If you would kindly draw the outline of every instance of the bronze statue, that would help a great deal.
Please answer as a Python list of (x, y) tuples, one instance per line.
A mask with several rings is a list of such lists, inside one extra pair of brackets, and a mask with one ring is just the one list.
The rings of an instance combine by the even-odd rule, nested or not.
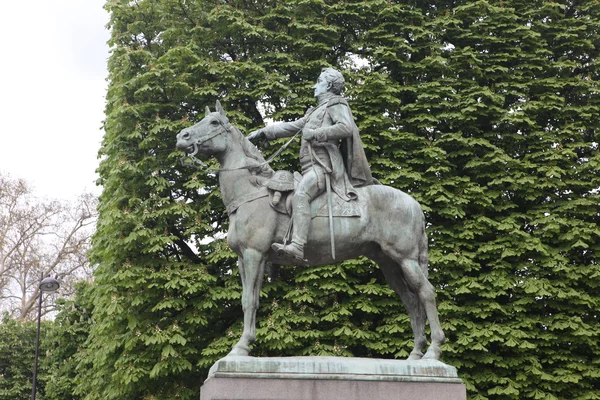
[[(219, 179), (222, 197), (230, 219), (227, 243), (237, 254), (243, 290), (244, 329), (241, 337), (229, 355), (249, 355), (251, 343), (256, 339), (256, 314), (266, 261), (282, 265), (320, 265), (365, 256), (375, 261), (380, 267), (388, 283), (401, 298), (409, 315), (414, 336), (414, 344), (409, 359), (439, 359), (445, 337), (438, 318), (434, 289), (428, 279), (428, 249), (423, 212), (419, 204), (410, 195), (389, 186), (374, 184), (361, 147), (359, 151), (337, 150), (338, 140), (352, 147), (359, 143), (357, 130), (346, 102), (333, 89), (336, 78), (322, 74), (315, 88), (315, 95), (323, 94), (326, 101), (297, 121), (261, 129), (252, 134), (250, 138), (283, 136), (301, 131), (303, 138), (300, 155), (303, 171), (295, 188), (301, 195), (292, 195), (289, 174), (274, 173), (255, 146), (230, 122), (218, 101), (215, 113), (206, 108), (206, 116), (198, 123), (181, 131), (177, 136), (177, 147), (192, 157), (197, 154), (206, 157), (214, 156), (220, 164)], [(285, 245), (291, 220), (290, 207), (296, 213), (303, 213), (301, 222), (294, 221), (294, 244), (290, 247)], [(430, 324), (431, 342), (424, 355), (422, 350), (426, 347), (425, 320)], [(332, 235), (336, 241), (335, 255), (330, 247)], [(336, 195), (327, 194), (328, 179)], [(341, 157), (344, 152), (350, 157), (358, 155), (359, 160)], [(273, 184), (274, 177), (283, 180), (282, 184)], [(281, 244), (273, 250), (272, 243)], [(311, 208), (305, 207), (308, 200)]]
[[(292, 241), (288, 244), (273, 243), (273, 250), (287, 253), (301, 260), (304, 260), (304, 247), (306, 243), (311, 220), (310, 203), (328, 189), (328, 196), (332, 196), (331, 190), (345, 201), (355, 200), (357, 195), (353, 187), (368, 185), (373, 183), (370, 169), (366, 159), (359, 133), (347, 101), (341, 95), (345, 82), (341, 73), (331, 68), (324, 68), (314, 87), (314, 94), (318, 101), (318, 107), (309, 109), (305, 116), (299, 120), (274, 125), (252, 132), (247, 138), (252, 141), (263, 136), (270, 140), (292, 136), (301, 131), (302, 135), (300, 151), (300, 160), (302, 171), (302, 178), (296, 187), (292, 202), (293, 230)], [(340, 150), (339, 141), (343, 141), (343, 154)]]

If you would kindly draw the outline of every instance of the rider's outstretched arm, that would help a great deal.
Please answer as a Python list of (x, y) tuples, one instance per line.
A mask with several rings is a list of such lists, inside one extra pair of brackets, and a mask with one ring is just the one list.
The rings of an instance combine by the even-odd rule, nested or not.
[(306, 123), (306, 116), (295, 121), (278, 123), (263, 128), (264, 133), (267, 139), (272, 140), (277, 138), (288, 137), (295, 135), (298, 131), (302, 129)]

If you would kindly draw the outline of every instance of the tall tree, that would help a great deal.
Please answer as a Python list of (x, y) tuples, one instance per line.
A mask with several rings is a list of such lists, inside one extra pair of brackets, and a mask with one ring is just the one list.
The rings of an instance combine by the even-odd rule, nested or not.
[[(288, 120), (300, 117), (312, 102), (310, 87), (323, 66), (331, 65), (345, 71), (349, 97), (376, 178), (410, 193), (424, 205), (429, 223), (431, 280), (437, 287), (441, 318), (449, 339), (442, 359), (458, 367), (472, 398), (595, 398), (598, 387), (598, 319), (598, 187), (598, 43), (599, 12), (594, 0), (560, 3), (518, 0), (441, 2), (291, 0), (272, 2), (154, 0), (109, 0), (112, 33), (106, 133), (102, 148), (100, 214), (91, 260), (97, 264), (93, 323), (81, 362), (90, 367), (80, 370), (78, 392), (88, 399), (197, 397), (198, 378), (233, 346), (241, 328), (240, 287), (234, 258), (223, 239), (228, 223), (213, 174), (179, 165), (173, 146), (175, 133), (201, 119), (205, 107), (220, 98), (234, 124), (247, 131), (262, 126), (267, 119)], [(263, 288), (255, 355), (340, 355), (406, 357), (412, 339), (407, 317), (377, 268), (365, 259), (312, 268), (274, 267)], [(275, 168), (298, 169), (296, 148), (289, 148), (275, 164)]]
[[(377, 41), (366, 54), (375, 73), (364, 81), (383, 88), (384, 98), (396, 98), (402, 105), (390, 113), (382, 100), (380, 113), (391, 115), (391, 130), (380, 139), (388, 179), (415, 194), (428, 210), (432, 276), (439, 289), (440, 310), (449, 338), (445, 360), (459, 367), (473, 398), (594, 398), (598, 382), (596, 375), (598, 347), (586, 338), (598, 335), (596, 308), (597, 269), (598, 205), (598, 115), (587, 111), (598, 108), (597, 53), (598, 13), (591, 3), (500, 2), (479, 1), (432, 4), (426, 7), (381, 2), (371, 19), (385, 18), (385, 23), (373, 24), (366, 37)], [(403, 14), (405, 23), (393, 16)]]

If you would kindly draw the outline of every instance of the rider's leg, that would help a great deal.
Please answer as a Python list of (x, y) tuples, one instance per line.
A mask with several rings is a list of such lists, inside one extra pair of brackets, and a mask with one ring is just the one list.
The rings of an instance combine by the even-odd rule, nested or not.
[(307, 241), (308, 234), (311, 220), (310, 209), (310, 198), (305, 192), (300, 194), (296, 194), (292, 200), (292, 207), (293, 211), (292, 216), (293, 221), (292, 242), (282, 247), (282, 250), (289, 254), (299, 258), (304, 259), (304, 247)]
[(304, 247), (307, 241), (311, 221), (310, 208), (310, 202), (325, 190), (324, 183), (324, 173), (320, 168), (316, 167), (306, 171), (298, 185), (292, 202), (292, 213), (293, 225), (292, 242), (286, 245), (274, 244), (273, 248), (278, 251), (281, 250), (297, 258), (304, 259)]

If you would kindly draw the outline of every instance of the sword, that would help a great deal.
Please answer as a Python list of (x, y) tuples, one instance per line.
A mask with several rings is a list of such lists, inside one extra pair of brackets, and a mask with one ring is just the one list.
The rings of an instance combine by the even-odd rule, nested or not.
[(327, 193), (328, 203), (329, 225), (330, 231), (330, 235), (331, 251), (332, 257), (335, 261), (335, 250), (334, 227), (333, 223), (332, 204), (332, 195), (331, 190), (330, 173), (325, 173), (326, 181)]
[(311, 163), (314, 168), (315, 160), (323, 167), (325, 172), (328, 207), (329, 224), (330, 234), (331, 251), (332, 257), (335, 261), (335, 246), (334, 231), (333, 218), (332, 199), (330, 175), (333, 171), (321, 162), (318, 157), (314, 156), (312, 145), (309, 140), (308, 146), (309, 153), (311, 157)]

